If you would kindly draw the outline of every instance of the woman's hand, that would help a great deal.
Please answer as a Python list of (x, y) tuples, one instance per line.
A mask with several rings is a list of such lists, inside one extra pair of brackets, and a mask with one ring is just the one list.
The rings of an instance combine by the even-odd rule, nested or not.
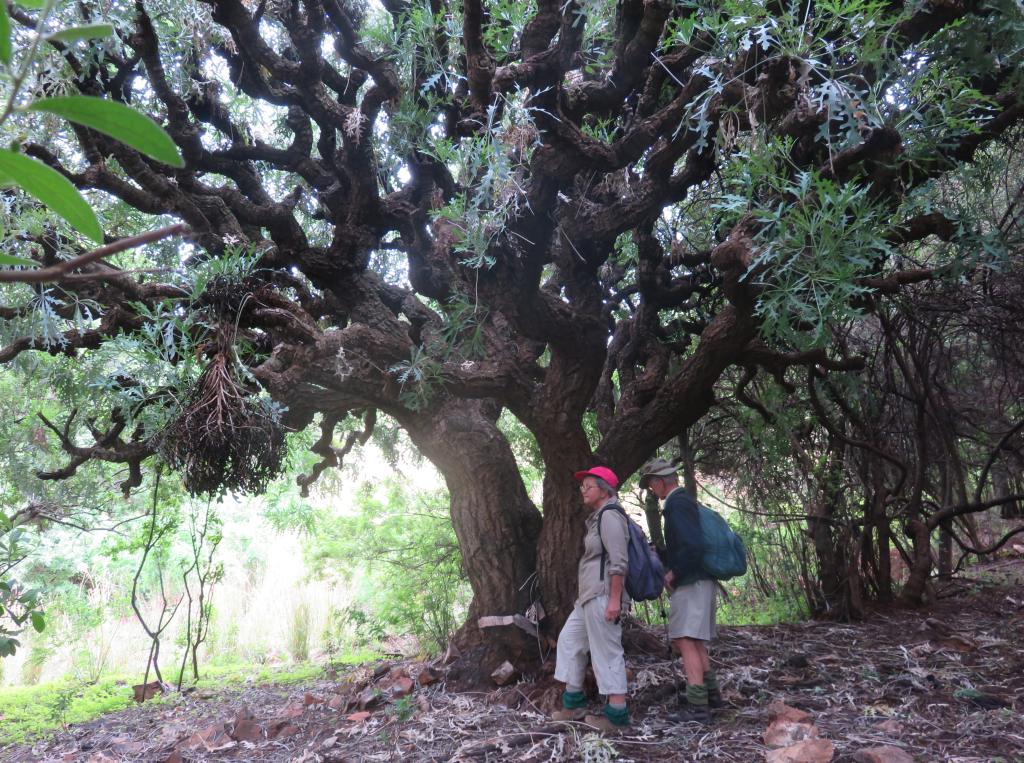
[(620, 618), (622, 607), (622, 592), (624, 584), (624, 575), (612, 575), (610, 579), (610, 588), (605, 615), (607, 622), (615, 622)]
[(671, 593), (674, 587), (673, 585), (674, 581), (674, 574), (672, 570), (668, 570), (665, 575), (664, 579), (665, 585), (666, 590)]
[(615, 622), (621, 616), (621, 604), (620, 597), (616, 597), (614, 598), (610, 598), (606, 608), (605, 617), (608, 622)]

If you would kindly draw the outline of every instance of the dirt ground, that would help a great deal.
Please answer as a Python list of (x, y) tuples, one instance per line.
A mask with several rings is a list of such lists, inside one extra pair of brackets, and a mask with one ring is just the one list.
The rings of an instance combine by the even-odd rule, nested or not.
[[(298, 687), (268, 685), (180, 695), (161, 705), (144, 705), (80, 725), (29, 746), (0, 746), (0, 761), (192, 763), (211, 761), (354, 763), (366, 761), (816, 761), (893, 763), (943, 761), (962, 763), (1024, 763), (1024, 564), (998, 561), (938, 589), (935, 604), (919, 610), (878, 612), (867, 622), (850, 624), (816, 621), (793, 625), (722, 628), (712, 651), (730, 708), (719, 712), (713, 727), (670, 723), (665, 717), (673, 708), (679, 667), (664, 654), (630, 657), (632, 726), (624, 734), (604, 739), (583, 723), (552, 723), (546, 715), (558, 703), (558, 687), (548, 678), (477, 693), (447, 691), (443, 668), (408, 662), (370, 665), (346, 675)], [(812, 751), (787, 753), (769, 730), (772, 704), (780, 702), (810, 714), (797, 734), (827, 740)]]

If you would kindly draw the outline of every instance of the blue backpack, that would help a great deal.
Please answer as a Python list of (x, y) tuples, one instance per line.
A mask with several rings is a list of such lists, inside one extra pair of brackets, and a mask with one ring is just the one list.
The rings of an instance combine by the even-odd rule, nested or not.
[(744, 575), (747, 568), (747, 551), (742, 540), (718, 513), (698, 503), (700, 526), (705, 548), (701, 564), (704, 571), (716, 580), (721, 581)]
[[(617, 510), (626, 520), (629, 534), (628, 551), (628, 570), (624, 581), (626, 590), (632, 600), (637, 601), (655, 600), (659, 598), (664, 586), (664, 570), (661, 562), (639, 525), (627, 515), (623, 508), (615, 503), (602, 508), (597, 520), (599, 538), (601, 530), (601, 517), (606, 510)], [(602, 553), (600, 565), (600, 579), (604, 580), (604, 570), (607, 554), (602, 541)]]

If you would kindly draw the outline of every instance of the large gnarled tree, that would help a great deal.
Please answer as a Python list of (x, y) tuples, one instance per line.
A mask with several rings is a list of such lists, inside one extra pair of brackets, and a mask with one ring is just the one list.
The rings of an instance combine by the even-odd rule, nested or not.
[[(320, 464), (300, 480), (307, 486), (386, 415), (398, 423), (448, 480), (454, 524), (474, 592), (472, 615), (522, 613), (538, 592), (553, 629), (565, 619), (573, 598), (582, 509), (570, 473), (598, 460), (627, 477), (659, 446), (684, 433), (715, 404), (714, 390), (729, 367), (764, 368), (782, 378), (793, 365), (828, 371), (857, 366), (830, 343), (830, 327), (872, 307), (873, 299), (936, 273), (903, 256), (931, 234), (971, 238), (930, 194), (931, 183), (1021, 121), (1021, 11), (1011, 0), (988, 2), (663, 2), (386, 1), (383, 8), (333, 0), (149, 0), (111, 8), (119, 38), (87, 49), (58, 43), (38, 87), (70, 89), (132, 103), (162, 121), (187, 160), (184, 169), (169, 168), (85, 127), (63, 142), (26, 141), (24, 148), (94, 194), (110, 222), (134, 233), (140, 214), (166, 216), (191, 226), (192, 249), (154, 251), (155, 264), (178, 266), (185, 281), (94, 264), (49, 291), (57, 315), (84, 298), (95, 308), (90, 326), (47, 338), (12, 337), (0, 360), (39, 348), (75, 355), (127, 337), (169, 337), (163, 363), (194, 368), (187, 391), (123, 380), (111, 387), (130, 401), (88, 422), (95, 444), (83, 445), (78, 421), (50, 423), (73, 460), (50, 477), (66, 476), (90, 457), (132, 464), (129, 486), (138, 481), (140, 464), (158, 452), (181, 470), (192, 490), (260, 489), (276, 471), (282, 450), (280, 430), (318, 426)], [(507, 409), (535, 436), (546, 468), (542, 507), (532, 504), (497, 419)], [(16, 241), (44, 263), (76, 251), (74, 242), (55, 230)], [(14, 22), (30, 30), (36, 16), (10, 5)], [(125, 268), (151, 264), (138, 255)]]

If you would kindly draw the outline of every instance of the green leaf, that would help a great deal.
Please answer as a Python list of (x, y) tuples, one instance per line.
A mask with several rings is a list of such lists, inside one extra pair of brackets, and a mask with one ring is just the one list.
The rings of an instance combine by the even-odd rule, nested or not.
[(10, 38), (11, 34), (11, 27), (6, 2), (0, 2), (0, 60), (5, 64), (10, 64), (12, 51)]
[(82, 40), (100, 38), (114, 35), (114, 27), (109, 24), (92, 24), (72, 27), (55, 32), (47, 36), (46, 39), (52, 41), (58, 41), (66, 43), (71, 43)]
[(62, 96), (39, 100), (28, 106), (29, 110), (51, 113), (106, 134), (127, 145), (157, 160), (176, 167), (183, 167), (184, 163), (173, 141), (163, 129), (148, 117), (129, 107), (117, 102), (89, 96)]
[(32, 625), (36, 632), (42, 632), (45, 628), (45, 619), (42, 613), (38, 612), (32, 612), (31, 617)]
[(7, 150), (0, 150), (0, 175), (7, 175), (23, 190), (47, 206), (53, 212), (63, 218), (73, 227), (91, 239), (99, 243), (103, 242), (102, 229), (94, 212), (70, 181), (55, 170), (27, 156)]
[(16, 639), (4, 636), (0, 636), (0, 658), (11, 656), (15, 654), (17, 648), (20, 644)]
[(39, 263), (33, 260), (5, 254), (0, 254), (0, 265), (23, 266), (38, 267)]
[(25, 8), (36, 10), (44, 8), (46, 4), (47, 0), (17, 0), (17, 4)]

